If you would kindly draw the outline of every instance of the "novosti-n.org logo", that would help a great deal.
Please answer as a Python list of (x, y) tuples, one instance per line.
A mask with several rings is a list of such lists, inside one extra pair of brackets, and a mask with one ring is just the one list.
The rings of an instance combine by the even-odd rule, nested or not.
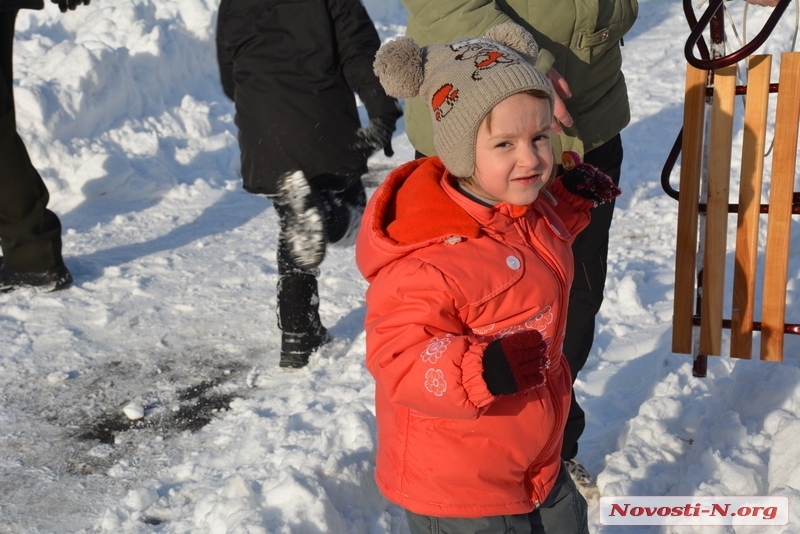
[(623, 496), (621, 497), (602, 497), (598, 506), (599, 523), (605, 525), (641, 525), (732, 526), (759, 525), (777, 526), (789, 524), (789, 497), (772, 497), (756, 496), (740, 497), (718, 496), (708, 497), (676, 496), (663, 497)]

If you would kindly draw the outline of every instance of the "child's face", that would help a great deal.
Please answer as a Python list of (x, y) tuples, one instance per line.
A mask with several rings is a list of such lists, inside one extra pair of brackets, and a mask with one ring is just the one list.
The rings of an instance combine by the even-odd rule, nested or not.
[(467, 186), (479, 195), (490, 200), (522, 206), (530, 204), (537, 198), (539, 191), (550, 178), (553, 162), (551, 143), (551, 116), (549, 100), (522, 93), (518, 93), (503, 100), (492, 109), (490, 122), (484, 119), (477, 132), (475, 174)]

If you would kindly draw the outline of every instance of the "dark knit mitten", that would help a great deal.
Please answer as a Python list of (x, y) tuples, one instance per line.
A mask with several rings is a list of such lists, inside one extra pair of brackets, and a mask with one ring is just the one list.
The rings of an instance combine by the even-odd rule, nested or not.
[(545, 356), (547, 349), (547, 345), (539, 331), (535, 330), (529, 330), (521, 333), (509, 335), (491, 342), (486, 348), (483, 359), (484, 379), (491, 393), (495, 395), (509, 395), (535, 387), (543, 385), (546, 379), (545, 372), (549, 365), (549, 359)]
[(360, 128), (356, 131), (356, 141), (353, 148), (358, 152), (363, 154), (367, 158), (377, 151), (383, 149), (385, 155), (390, 158), (394, 154), (391, 143), (393, 133), (396, 128), (396, 117), (392, 116), (382, 116), (369, 119), (368, 126)]
[(611, 177), (599, 170), (591, 164), (581, 162), (580, 158), (575, 152), (565, 152), (562, 158), (562, 164), (565, 170), (561, 177), (562, 185), (570, 192), (592, 201), (597, 205), (602, 204), (615, 198), (621, 194), (621, 190), (615, 185)]

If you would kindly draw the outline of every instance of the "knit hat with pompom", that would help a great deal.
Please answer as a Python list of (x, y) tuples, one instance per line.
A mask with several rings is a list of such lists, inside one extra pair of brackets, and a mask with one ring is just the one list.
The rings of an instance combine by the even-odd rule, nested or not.
[(451, 174), (464, 178), (471, 176), (475, 165), (475, 148), (478, 129), (484, 118), (495, 105), (514, 94), (530, 90), (541, 90), (549, 96), (551, 113), (553, 109), (553, 95), (552, 88), (545, 75), (534, 66), (538, 53), (538, 47), (532, 35), (519, 25), (509, 22), (492, 27), (483, 38), (464, 38), (448, 43), (420, 48), (412, 38), (400, 37), (383, 45), (376, 54), (374, 70), (388, 95), (399, 98), (409, 98), (419, 95), (430, 108), (434, 135), (434, 145), (438, 155)]

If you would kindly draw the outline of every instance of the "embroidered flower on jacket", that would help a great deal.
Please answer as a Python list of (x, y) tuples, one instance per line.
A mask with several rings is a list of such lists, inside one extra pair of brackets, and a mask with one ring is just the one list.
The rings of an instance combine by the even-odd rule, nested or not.
[(425, 388), (430, 392), (437, 396), (442, 396), (447, 388), (447, 384), (444, 378), (444, 374), (442, 370), (430, 368), (425, 375)]
[(494, 339), (499, 339), (504, 337), (508, 335), (519, 333), (525, 331), (525, 328), (519, 325), (515, 325), (504, 328), (500, 330), (493, 335)]
[(491, 331), (495, 327), (495, 323), (493, 323), (489, 325), (484, 327), (480, 327), (474, 328), (472, 329), (472, 333), (477, 336), (482, 336), (486, 334)]
[(529, 329), (535, 329), (544, 332), (547, 326), (553, 322), (553, 314), (551, 310), (551, 306), (547, 306), (526, 321), (525, 326)]
[(420, 356), (423, 361), (434, 364), (438, 362), (442, 355), (446, 350), (451, 341), (449, 338), (453, 336), (449, 334), (445, 337), (440, 339), (436, 337), (432, 338), (426, 348), (421, 354)]

